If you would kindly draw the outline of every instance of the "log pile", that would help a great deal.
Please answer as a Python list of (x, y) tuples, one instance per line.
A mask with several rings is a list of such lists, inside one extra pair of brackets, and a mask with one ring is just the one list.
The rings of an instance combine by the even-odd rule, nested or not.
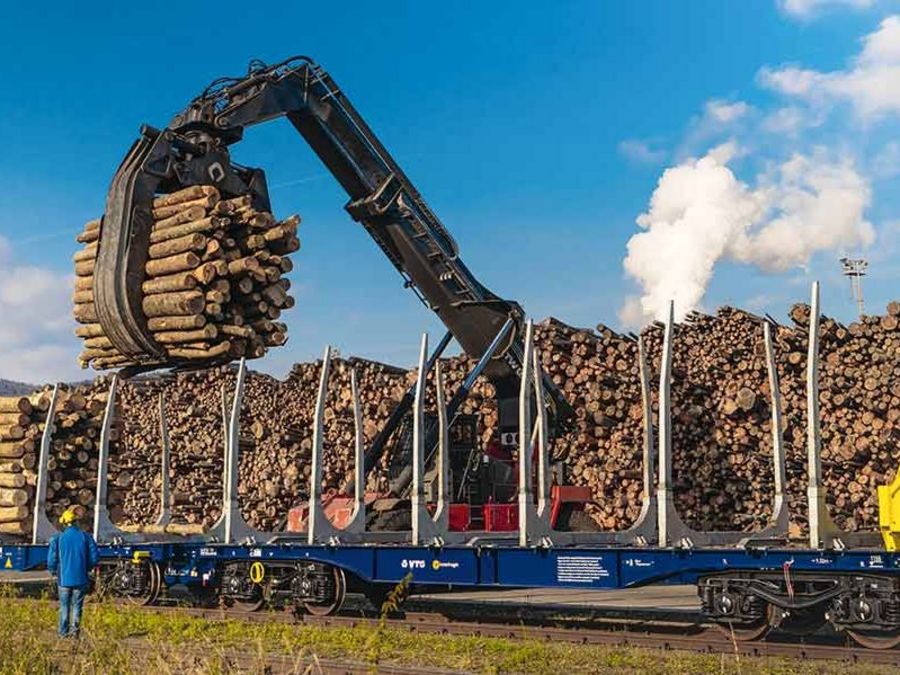
[[(761, 527), (771, 513), (773, 490), (771, 423), (771, 404), (763, 336), (763, 320), (749, 313), (725, 306), (713, 316), (692, 312), (674, 330), (671, 391), (673, 473), (676, 507), (687, 524), (698, 530), (751, 530)], [(654, 404), (658, 413), (658, 376), (661, 360), (663, 327), (656, 323), (643, 332), (654, 377)]]
[[(677, 506), (684, 520), (697, 529), (757, 529), (764, 523), (772, 504), (770, 397), (762, 337), (762, 318), (726, 306), (713, 315), (693, 314), (676, 327), (672, 379), (674, 470)], [(640, 511), (642, 412), (636, 336), (598, 326), (596, 330), (577, 329), (550, 318), (537, 327), (536, 335), (544, 368), (577, 410), (574, 428), (554, 443), (554, 454), (568, 465), (571, 483), (591, 486), (597, 504), (590, 513), (606, 529), (625, 529)], [(900, 303), (890, 303), (887, 313), (845, 326), (825, 316), (822, 321), (820, 389), (824, 472), (834, 518), (846, 529), (873, 529), (878, 518), (874, 486), (890, 481), (897, 467), (896, 449), (900, 430)], [(110, 509), (115, 521), (148, 523), (159, 513), (159, 444), (158, 393), (165, 390), (172, 451), (170, 473), (175, 520), (209, 526), (220, 513), (223, 461), (222, 388), (233, 391), (234, 369), (224, 367), (122, 384), (110, 469)], [(288, 508), (307, 496), (314, 407), (320, 363), (297, 363), (284, 382), (255, 372), (248, 375), (241, 421), (240, 492), (245, 519), (260, 529), (279, 528)], [(366, 443), (373, 439), (415, 375), (409, 371), (369, 361), (334, 359), (325, 419), (325, 491), (338, 489), (352, 470), (353, 426), (350, 383), (351, 366), (358, 371)], [(809, 307), (797, 304), (790, 312), (792, 325), (772, 324), (784, 421), (789, 496), (796, 527), (805, 526), (806, 448), (806, 356)], [(69, 389), (70, 403), (63, 403), (70, 425), (60, 427), (54, 438), (51, 513), (56, 515), (67, 503), (92, 504), (98, 429), (107, 383), (101, 380), (93, 386)], [(2, 469), (0, 475), (23, 474), (28, 498), (42, 418), (32, 413), (21, 440), (0, 441)], [(461, 412), (479, 415), (479, 436), (483, 445), (496, 437), (497, 413), (491, 384), (479, 379)], [(654, 413), (658, 411), (657, 394), (662, 328), (658, 323), (643, 331), (652, 377)], [(473, 362), (456, 356), (443, 362), (449, 397), (459, 386)], [(368, 489), (384, 490), (392, 468), (387, 460), (370, 477)]]
[(0, 397), (0, 535), (29, 535), (32, 528), (32, 511), (37, 459), (46, 411), (49, 406), (49, 398), (39, 394), (28, 397)]
[[(294, 267), (289, 256), (301, 246), (297, 237), (298, 215), (278, 222), (270, 213), (254, 210), (248, 196), (222, 200), (216, 187), (195, 186), (155, 198), (153, 205), (153, 223), (142, 291), (142, 307), (152, 339), (164, 350), (166, 363), (228, 360), (239, 357), (260, 358), (269, 348), (283, 345), (287, 341), (286, 325), (278, 320), (282, 312), (295, 304), (289, 293), (290, 281), (282, 276)], [(81, 325), (74, 331), (85, 343), (78, 360), (83, 367), (90, 365), (98, 370), (135, 365), (135, 358), (119, 353), (104, 332), (94, 307), (93, 274), (101, 233), (101, 220), (90, 220), (76, 239), (85, 246), (74, 255), (75, 271), (74, 316)]]
[[(823, 471), (831, 512), (837, 524), (849, 531), (877, 529), (878, 513), (875, 487), (893, 480), (899, 462), (897, 450), (900, 439), (900, 311), (900, 302), (890, 302), (884, 315), (865, 317), (846, 326), (824, 315), (820, 324), (820, 417)], [(779, 328), (777, 350), (782, 378), (781, 388), (787, 409), (785, 439), (790, 445), (788, 473), (791, 486), (792, 510), (805, 520), (806, 448), (806, 392), (805, 385), (810, 307), (799, 303), (790, 310), (790, 317), (795, 326)]]
[(107, 393), (104, 380), (98, 380), (96, 387), (76, 387), (59, 390), (48, 468), (47, 498), (48, 502), (47, 516), (55, 524), (59, 515), (69, 506), (80, 507), (79, 512), (89, 517), (93, 515), (98, 464), (97, 460), (103, 411), (106, 403)]

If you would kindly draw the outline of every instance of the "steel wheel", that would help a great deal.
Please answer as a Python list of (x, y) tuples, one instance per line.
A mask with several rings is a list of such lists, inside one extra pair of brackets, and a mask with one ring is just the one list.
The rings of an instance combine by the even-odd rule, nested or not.
[(265, 604), (265, 596), (262, 585), (254, 584), (253, 588), (252, 599), (246, 600), (239, 600), (228, 597), (223, 599), (225, 606), (243, 612), (256, 612), (263, 608)]
[(346, 579), (343, 570), (338, 567), (331, 567), (334, 581), (334, 592), (328, 601), (321, 603), (304, 602), (303, 605), (307, 612), (316, 616), (328, 616), (337, 612), (343, 604), (346, 594)]
[(888, 650), (896, 648), (900, 645), (900, 629), (889, 632), (864, 631), (847, 629), (848, 635), (859, 645), (869, 649), (880, 650)]
[(728, 637), (740, 642), (748, 642), (760, 640), (767, 635), (773, 629), (774, 609), (773, 605), (767, 605), (766, 611), (763, 617), (753, 622), (741, 623), (715, 623), (718, 630)]
[(145, 606), (154, 604), (158, 598), (162, 583), (162, 576), (161, 571), (157, 563), (153, 561), (147, 561), (140, 564), (146, 565), (147, 573), (149, 577), (146, 589), (142, 595), (122, 595), (114, 596), (127, 604), (138, 606)]

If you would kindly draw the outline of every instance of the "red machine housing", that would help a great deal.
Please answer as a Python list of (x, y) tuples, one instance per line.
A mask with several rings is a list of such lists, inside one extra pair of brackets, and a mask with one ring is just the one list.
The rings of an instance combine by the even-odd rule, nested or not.
[[(505, 532), (518, 530), (518, 505), (514, 503), (491, 503), (472, 505), (464, 503), (451, 503), (449, 513), (449, 531), (470, 531)], [(554, 485), (551, 489), (551, 525), (556, 529), (568, 512), (583, 510), (585, 504), (591, 502), (591, 489), (585, 486), (566, 486)], [(329, 494), (323, 501), (325, 515), (336, 528), (344, 528), (352, 516), (353, 502), (350, 497)], [(293, 508), (289, 511), (286, 528), (287, 532), (302, 532), (306, 530), (310, 505), (304, 504)], [(383, 498), (373, 493), (367, 493), (365, 499), (367, 508), (378, 510), (401, 506), (404, 501), (391, 498)], [(433, 510), (435, 504), (429, 504), (429, 509)]]

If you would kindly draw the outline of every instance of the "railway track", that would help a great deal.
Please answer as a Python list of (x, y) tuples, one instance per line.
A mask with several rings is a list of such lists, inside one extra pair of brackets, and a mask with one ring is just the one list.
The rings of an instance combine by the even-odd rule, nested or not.
[(324, 627), (374, 627), (380, 624), (389, 629), (408, 632), (561, 642), (583, 645), (595, 645), (755, 657), (776, 657), (809, 660), (823, 660), (853, 664), (900, 665), (900, 649), (879, 651), (863, 649), (836, 632), (803, 638), (774, 631), (765, 641), (743, 642), (734, 640), (713, 625), (702, 623), (697, 613), (689, 620), (690, 613), (655, 610), (613, 613), (602, 617), (595, 607), (563, 616), (550, 609), (511, 607), (506, 603), (474, 603), (464, 611), (457, 602), (441, 611), (424, 611), (427, 602), (412, 602), (415, 609), (384, 618), (361, 605), (332, 616), (318, 616), (281, 611), (248, 612), (235, 608), (205, 608), (174, 606), (139, 606), (142, 611), (170, 613), (178, 612), (209, 620), (272, 621)]

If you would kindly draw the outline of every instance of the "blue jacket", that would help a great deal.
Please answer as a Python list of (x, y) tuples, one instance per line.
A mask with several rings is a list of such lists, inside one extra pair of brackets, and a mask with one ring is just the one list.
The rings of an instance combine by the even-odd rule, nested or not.
[(64, 531), (53, 536), (50, 541), (47, 562), (47, 568), (53, 575), (58, 577), (58, 585), (62, 587), (83, 587), (89, 584), (88, 572), (99, 563), (99, 553), (96, 543), (91, 535), (82, 531), (76, 526), (72, 525), (67, 527)]

